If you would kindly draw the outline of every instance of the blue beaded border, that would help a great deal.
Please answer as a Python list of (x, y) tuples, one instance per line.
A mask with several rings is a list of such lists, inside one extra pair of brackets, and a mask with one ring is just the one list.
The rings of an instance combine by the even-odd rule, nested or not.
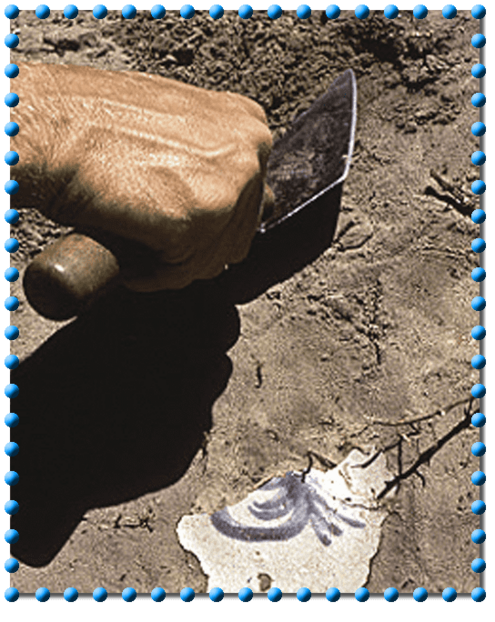
[[(472, 124), (471, 133), (481, 139), (486, 133), (486, 125), (481, 121)], [(486, 388), (481, 382), (472, 386), (471, 393), (474, 398), (482, 400), (486, 393)], [(471, 189), (476, 196), (484, 195), (486, 183), (481, 179), (472, 182)], [(472, 77), (482, 80), (486, 73), (485, 65), (478, 63), (471, 68)], [(483, 573), (487, 565), (482, 558), (475, 558), (470, 566), (474, 573)], [(181, 17), (188, 20), (194, 18), (195, 10), (191, 4), (184, 4), (180, 10)], [(363, 20), (368, 18), (370, 10), (366, 4), (359, 4), (355, 10), (355, 17)], [(473, 356), (471, 363), (473, 368), (481, 371), (486, 365), (486, 358), (480, 354)], [(137, 8), (129, 3), (122, 8), (122, 16), (126, 19), (136, 18)], [(486, 101), (484, 94), (478, 91), (471, 99), (471, 103), (481, 111)], [(447, 586), (441, 594), (445, 602), (453, 602), (458, 595), (455, 589)], [(208, 11), (213, 20), (219, 19), (225, 14), (222, 5), (214, 4)], [(425, 19), (428, 14), (427, 6), (419, 4), (412, 10), (415, 19)], [(104, 19), (109, 12), (104, 4), (97, 4), (92, 12), (96, 19)], [(166, 14), (165, 6), (157, 4), (150, 9), (153, 19), (162, 19)], [(186, 587), (181, 590), (180, 597), (183, 602), (190, 602), (196, 597), (193, 588)], [(456, 18), (457, 10), (453, 4), (446, 4), (442, 11), (443, 18), (450, 19)], [(473, 252), (482, 254), (487, 246), (483, 238), (476, 238), (471, 245)], [(472, 299), (471, 306), (475, 311), (482, 312), (487, 304), (481, 295)], [(16, 210), (8, 209), (3, 216), (8, 224), (16, 224), (20, 217)], [(471, 275), (474, 282), (482, 283), (486, 277), (486, 272), (481, 266), (472, 271)], [(477, 471), (470, 477), (474, 486), (483, 486), (487, 476), (481, 471)], [(385, 601), (394, 602), (400, 597), (397, 588), (391, 587), (384, 591)], [(471, 538), (474, 543), (480, 545), (486, 540), (486, 534), (481, 528), (472, 532)], [(485, 6), (478, 4), (473, 7), (471, 14), (474, 19), (482, 20), (486, 14)], [(486, 156), (482, 150), (473, 153), (471, 159), (474, 166), (482, 166), (486, 160)], [(9, 196), (19, 192), (19, 184), (13, 180), (8, 180), (3, 187)], [(4, 245), (5, 250), (13, 255), (19, 248), (19, 242), (14, 238), (9, 238)], [(3, 391), (10, 400), (19, 395), (19, 386), (9, 383)], [(385, 6), (384, 14), (387, 19), (395, 19), (399, 13), (399, 8), (392, 4)], [(4, 302), (6, 310), (13, 312), (19, 307), (19, 300), (15, 297), (9, 296)], [(109, 594), (102, 586), (93, 591), (93, 599), (98, 602), (104, 602)], [(137, 596), (136, 589), (130, 587), (123, 589), (122, 598), (127, 602), (133, 602)], [(427, 589), (421, 587), (414, 589), (413, 598), (418, 602), (424, 602), (428, 596)], [(79, 9), (71, 3), (64, 8), (64, 16), (68, 19), (76, 19)], [(20, 159), (16, 151), (8, 151), (3, 159), (10, 166), (15, 166)], [(3, 566), (8, 573), (15, 573), (19, 567), (19, 561), (10, 557)], [(283, 594), (279, 588), (274, 587), (268, 591), (267, 598), (273, 602), (281, 601)], [(19, 511), (19, 504), (14, 500), (8, 500), (4, 507), (6, 513), (11, 516)], [(16, 5), (10, 4), (3, 11), (8, 20), (16, 18), (20, 11)], [(36, 16), (40, 19), (49, 18), (50, 8), (42, 3), (35, 9)], [(283, 11), (279, 5), (273, 4), (267, 10), (268, 17), (275, 20), (279, 18)], [(305, 3), (296, 8), (299, 19), (308, 19), (312, 9)], [(38, 601), (45, 602), (51, 597), (48, 588), (40, 587), (34, 595)], [(219, 602), (225, 597), (222, 588), (213, 588), (209, 593), (210, 601)], [(471, 44), (481, 50), (487, 42), (482, 32), (472, 37)], [(479, 587), (470, 592), (474, 602), (482, 602), (486, 597), (485, 589)], [(483, 442), (476, 442), (471, 449), (472, 454), (480, 458), (487, 452)], [(252, 6), (245, 4), (239, 8), (238, 13), (241, 19), (249, 19), (253, 14)], [(20, 277), (16, 267), (9, 267), (4, 274), (6, 281), (14, 282)], [(12, 470), (3, 477), (8, 486), (16, 486), (20, 476)], [(19, 37), (10, 33), (4, 40), (6, 47), (11, 49), (19, 46)], [(5, 338), (14, 340), (20, 335), (17, 326), (11, 325), (4, 330)], [(241, 601), (248, 602), (254, 597), (251, 588), (242, 588), (237, 595)], [(311, 591), (303, 586), (297, 593), (297, 600), (307, 603), (311, 598)], [(481, 500), (472, 503), (471, 509), (474, 514), (481, 515), (486, 511), (486, 504)], [(20, 72), (16, 64), (8, 64), (4, 71), (8, 78), (15, 79)], [(478, 324), (471, 332), (472, 337), (481, 342), (486, 334), (485, 328)], [(18, 356), (8, 355), (3, 363), (10, 371), (19, 365)], [(370, 592), (365, 588), (359, 588), (355, 593), (356, 601), (365, 602), (370, 598)], [(329, 5), (326, 10), (328, 19), (338, 19), (341, 11), (337, 5)], [(16, 123), (8, 122), (4, 129), (6, 135), (13, 137), (19, 133), (19, 127)], [(472, 222), (482, 225), (486, 217), (482, 208), (472, 212)], [(8, 588), (5, 592), (5, 599), (11, 603), (19, 599), (19, 593), (16, 588)], [(330, 588), (326, 593), (326, 599), (330, 602), (339, 601), (341, 594), (337, 588)], [(20, 422), (17, 414), (10, 412), (5, 418), (5, 424), (9, 427), (15, 427)], [(70, 586), (64, 592), (65, 601), (74, 602), (78, 597), (78, 591)], [(157, 602), (163, 601), (167, 595), (162, 588), (155, 588), (151, 593), (151, 598)], [(477, 412), (472, 418), (472, 425), (481, 429), (485, 424), (486, 417)], [(20, 538), (17, 531), (10, 529), (3, 536), (8, 544), (14, 543)], [(5, 95), (5, 104), (11, 108), (18, 105), (19, 99), (15, 93)], [(19, 445), (9, 442), (5, 447), (5, 453), (10, 457), (19, 453)]]

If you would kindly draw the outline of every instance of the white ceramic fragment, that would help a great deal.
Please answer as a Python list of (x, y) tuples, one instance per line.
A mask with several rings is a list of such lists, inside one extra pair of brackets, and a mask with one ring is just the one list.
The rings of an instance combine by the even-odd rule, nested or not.
[(353, 592), (366, 583), (371, 559), (376, 552), (379, 543), (381, 526), (386, 514), (376, 501), (376, 496), (392, 476), (387, 470), (385, 458), (382, 454), (366, 468), (361, 467), (369, 458), (358, 450), (353, 450), (343, 462), (326, 472), (313, 469), (307, 474), (289, 472), (282, 478), (273, 478), (239, 503), (215, 513), (184, 516), (178, 524), (178, 536), (183, 547), (196, 555), (209, 579), (208, 590), (219, 585), (226, 593), (238, 592), (241, 587), (249, 587), (255, 592), (267, 591), (271, 587), (278, 586), (284, 593), (294, 593), (301, 587), (307, 587), (314, 593), (324, 592), (330, 587), (336, 587), (343, 593)]

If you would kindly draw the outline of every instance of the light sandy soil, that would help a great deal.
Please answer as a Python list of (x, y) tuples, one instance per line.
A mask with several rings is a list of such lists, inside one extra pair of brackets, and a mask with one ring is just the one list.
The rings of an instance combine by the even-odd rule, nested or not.
[[(196, 558), (180, 547), (175, 526), (185, 513), (215, 510), (240, 500), (270, 476), (307, 467), (309, 453), (320, 470), (340, 461), (355, 447), (369, 453), (385, 448), (390, 470), (406, 472), (431, 447), (431, 456), (403, 481), (396, 496), (387, 502), (388, 515), (366, 585), (374, 593), (393, 585), (405, 593), (420, 585), (435, 593), (449, 586), (466, 593), (479, 583), (469, 566), (477, 551), (469, 536), (479, 522), (469, 508), (479, 493), (469, 480), (478, 463), (469, 451), (479, 432), (462, 422), (466, 401), (477, 378), (469, 362), (478, 349), (469, 332), (478, 319), (469, 302), (478, 293), (469, 273), (478, 264), (469, 242), (480, 234), (468, 215), (477, 202), (464, 212), (429, 174), (432, 168), (469, 196), (470, 183), (478, 177), (469, 156), (478, 146), (469, 129), (479, 116), (469, 101), (479, 85), (469, 72), (478, 55), (469, 42), (479, 25), (466, 11), (447, 21), (436, 12), (420, 23), (407, 12), (392, 22), (374, 14), (363, 23), (346, 13), (334, 24), (318, 11), (304, 23), (288, 13), (275, 23), (259, 15), (245, 23), (232, 13), (214, 23), (204, 11), (187, 23), (170, 12), (160, 24), (141, 16), (129, 22), (113, 14), (98, 23), (85, 11), (73, 24), (54, 12), (42, 23), (27, 11), (12, 23), (22, 42), (11, 58), (153, 72), (201, 86), (243, 93), (263, 104), (275, 136), (350, 66), (358, 83), (358, 126), (354, 160), (344, 190), (333, 245), (295, 273), (242, 303), (215, 283), (199, 284), (180, 294), (136, 296), (119, 292), (91, 313), (67, 326), (40, 318), (29, 306), (18, 283), (12, 287), (22, 304), (13, 317), (21, 335), (11, 348), (23, 361), (13, 377), (22, 390), (15, 406), (22, 422), (11, 434), (23, 449), (11, 466), (22, 475), (15, 494), (23, 510), (12, 521), (22, 536), (13, 553), (22, 563), (11, 584), (23, 592), (32, 592), (41, 585), (56, 593), (71, 585), (86, 593), (101, 585), (113, 593), (129, 586), (146, 593), (158, 585), (173, 593), (187, 585), (204, 592), (207, 581)], [(63, 230), (34, 212), (23, 211), (13, 233), (22, 243), (13, 263), (20, 269)], [(427, 416), (422, 422), (398, 423)]]

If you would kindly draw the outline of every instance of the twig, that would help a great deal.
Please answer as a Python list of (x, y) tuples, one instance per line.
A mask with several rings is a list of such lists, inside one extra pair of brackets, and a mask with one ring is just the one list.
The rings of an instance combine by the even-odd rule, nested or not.
[(439, 409), (432, 413), (427, 415), (423, 415), (412, 419), (403, 419), (396, 422), (392, 422), (380, 420), (373, 420), (372, 423), (380, 425), (393, 427), (397, 427), (401, 425), (406, 425), (415, 423), (430, 419), (436, 416), (444, 416), (456, 407), (462, 404), (468, 403), (472, 398), (466, 398), (456, 402), (441, 410)]
[(430, 170), (431, 177), (437, 182), (444, 192), (450, 193), (452, 199), (447, 201), (447, 198), (440, 195), (434, 188), (428, 187), (426, 193), (429, 194), (433, 194), (441, 200), (445, 200), (449, 203), (464, 215), (470, 215), (472, 211), (476, 206), (473, 201), (467, 198), (463, 190), (449, 181), (434, 170)]
[(468, 406), (464, 411), (465, 417), (446, 434), (430, 447), (419, 455), (418, 459), (405, 471), (394, 477), (391, 481), (387, 482), (383, 490), (378, 494), (377, 499), (381, 499), (391, 490), (401, 482), (413, 474), (417, 475), (424, 481), (422, 476), (416, 470), (423, 464), (428, 463), (435, 454), (449, 441), (462, 431), (470, 426), (471, 422), (471, 410), (474, 398), (470, 397)]
[(430, 171), (430, 175), (441, 187), (445, 191), (450, 193), (454, 198), (461, 203), (466, 204), (466, 197), (464, 193), (460, 189), (445, 178), (432, 169)]
[(312, 468), (313, 464), (313, 457), (312, 459), (311, 451), (308, 451), (306, 455), (308, 459), (308, 466), (302, 471), (301, 475), (301, 479), (302, 483), (304, 483), (307, 476)]
[(308, 450), (306, 453), (306, 457), (308, 458), (308, 466), (302, 471), (301, 475), (301, 479), (304, 484), (306, 476), (312, 468), (314, 463), (313, 458), (315, 458), (324, 466), (328, 469), (333, 469), (338, 465), (331, 461), (320, 454), (312, 450)]

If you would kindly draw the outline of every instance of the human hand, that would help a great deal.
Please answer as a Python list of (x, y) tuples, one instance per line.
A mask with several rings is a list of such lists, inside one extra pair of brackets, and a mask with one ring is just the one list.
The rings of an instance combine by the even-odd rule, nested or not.
[(132, 270), (122, 273), (124, 283), (131, 289), (145, 291), (182, 288), (194, 280), (216, 277), (227, 264), (240, 262), (247, 254), (261, 217), (263, 201), (270, 201), (271, 194), (265, 184), (267, 162), (272, 143), (264, 112), (259, 105), (240, 95), (207, 91), (154, 75), (126, 72), (109, 72), (84, 67), (19, 63), (20, 73), (14, 84), (21, 101), (10, 117), (20, 125), (20, 132), (12, 141), (12, 149), (18, 152), (20, 159), (12, 174), (21, 186), (13, 204), (36, 207), (48, 217), (63, 224), (100, 230), (144, 244), (154, 252), (153, 271), (139, 274)]

